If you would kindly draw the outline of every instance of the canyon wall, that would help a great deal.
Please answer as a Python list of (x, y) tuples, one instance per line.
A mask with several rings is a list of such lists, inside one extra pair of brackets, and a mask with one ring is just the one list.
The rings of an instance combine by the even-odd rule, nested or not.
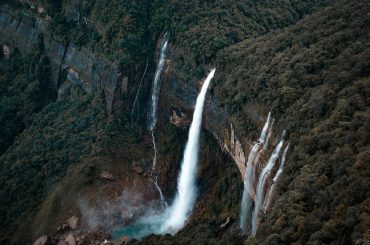
[(47, 25), (49, 20), (45, 18), (37, 17), (33, 17), (26, 13), (21, 13), (15, 14), (5, 9), (0, 9), (0, 42), (10, 47), (10, 49), (18, 48), (22, 54), (26, 55), (32, 50), (33, 46), (39, 44), (40, 40), (43, 40), (44, 50), (50, 61), (51, 77), (51, 82), (53, 86), (58, 92), (58, 97), (63, 96), (65, 89), (70, 83), (79, 86), (88, 93), (92, 92), (98, 88), (102, 88), (105, 94), (106, 102), (108, 111), (112, 110), (115, 91), (123, 92), (127, 92), (128, 82), (127, 76), (122, 76), (118, 67), (103, 57), (99, 57), (86, 47), (79, 48), (72, 44), (56, 40), (49, 36)]

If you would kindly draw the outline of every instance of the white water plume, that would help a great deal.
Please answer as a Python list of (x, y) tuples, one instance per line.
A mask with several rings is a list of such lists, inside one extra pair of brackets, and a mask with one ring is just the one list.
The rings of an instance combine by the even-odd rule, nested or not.
[(264, 201), (265, 196), (264, 193), (264, 189), (266, 181), (270, 174), (279, 156), (283, 143), (284, 145), (284, 140), (285, 130), (282, 137), (282, 138), (279, 143), (275, 148), (272, 153), (271, 156), (263, 170), (259, 178), (258, 185), (257, 183), (256, 198), (255, 205), (253, 214), (252, 219), (252, 235), (255, 235), (257, 230), (257, 220), (259, 212)]
[(174, 201), (169, 209), (168, 218), (161, 228), (163, 233), (168, 232), (174, 234), (183, 227), (193, 208), (196, 196), (195, 178), (197, 169), (198, 156), (199, 150), (199, 142), (202, 120), (202, 115), (208, 86), (215, 73), (215, 69), (212, 69), (205, 81), (197, 98), (195, 109), (193, 115), (193, 119), (190, 128), (187, 142), (181, 167), (179, 178), (178, 177), (177, 193)]

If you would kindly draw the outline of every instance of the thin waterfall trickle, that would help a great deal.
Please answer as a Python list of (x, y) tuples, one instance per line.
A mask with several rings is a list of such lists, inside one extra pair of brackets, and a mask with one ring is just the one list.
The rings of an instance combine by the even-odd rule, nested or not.
[(266, 140), (266, 144), (271, 134), (272, 129), (271, 116), (271, 112), (269, 112), (268, 116), (260, 135), (259, 140), (253, 147), (248, 157), (245, 175), (244, 176), (244, 188), (241, 205), (240, 223), (240, 227), (245, 234), (248, 230), (248, 223), (249, 223), (253, 205), (253, 201), (256, 197), (255, 191), (254, 189), (256, 166), (258, 162), (260, 156), (260, 152)]
[(155, 73), (153, 80), (152, 87), (151, 99), (150, 110), (148, 121), (149, 129), (151, 134), (153, 146), (153, 153), (152, 172), (153, 180), (154, 184), (160, 195), (161, 202), (166, 206), (168, 206), (164, 199), (164, 197), (158, 181), (156, 170), (157, 154), (157, 150), (155, 140), (154, 132), (157, 119), (157, 108), (159, 99), (160, 89), (160, 79), (161, 75), (165, 62), (166, 52), (168, 44), (168, 36), (165, 32), (161, 46), (158, 64)]
[(184, 155), (181, 166), (180, 174), (178, 180), (177, 193), (174, 201), (169, 209), (168, 218), (161, 228), (163, 233), (168, 232), (174, 234), (183, 227), (193, 208), (196, 196), (195, 178), (197, 169), (198, 156), (199, 150), (199, 142), (202, 120), (202, 116), (206, 94), (209, 84), (215, 73), (215, 69), (212, 69), (202, 86), (201, 90), (197, 98), (192, 122), (190, 127), (187, 144), (185, 148)]
[(140, 80), (139, 86), (135, 97), (131, 112), (131, 121), (133, 121), (133, 114), (135, 110), (136, 106), (137, 102), (138, 104), (138, 99), (140, 92), (143, 80), (144, 80), (147, 70), (148, 66), (148, 59), (147, 57), (146, 64), (146, 65), (142, 76)]
[(261, 174), (260, 175), (257, 186), (256, 194), (256, 198), (254, 210), (252, 218), (252, 235), (255, 235), (257, 230), (257, 220), (259, 212), (264, 201), (265, 196), (264, 193), (264, 189), (266, 181), (272, 170), (279, 156), (283, 143), (284, 145), (284, 140), (285, 130), (282, 137), (282, 138), (278, 144), (275, 148)]

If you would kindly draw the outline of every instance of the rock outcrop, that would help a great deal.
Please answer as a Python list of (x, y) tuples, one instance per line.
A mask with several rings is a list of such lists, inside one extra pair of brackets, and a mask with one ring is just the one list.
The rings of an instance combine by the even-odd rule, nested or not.
[(113, 175), (114, 174), (112, 174), (108, 172), (105, 171), (100, 174), (100, 178), (106, 180), (110, 181), (114, 181), (115, 179)]

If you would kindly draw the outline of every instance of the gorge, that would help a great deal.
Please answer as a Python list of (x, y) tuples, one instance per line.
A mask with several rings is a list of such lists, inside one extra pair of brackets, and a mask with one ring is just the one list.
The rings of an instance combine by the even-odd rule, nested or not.
[(370, 238), (370, 176), (368, 163), (370, 131), (369, 124), (369, 6), (367, 1), (324, 0), (260, 2), (246, 1), (170, 1), (80, 1), (74, 0), (52, 1), (38, 0), (6, 1), (0, 3), (0, 207), (0, 244), (297, 244), (367, 244)]

